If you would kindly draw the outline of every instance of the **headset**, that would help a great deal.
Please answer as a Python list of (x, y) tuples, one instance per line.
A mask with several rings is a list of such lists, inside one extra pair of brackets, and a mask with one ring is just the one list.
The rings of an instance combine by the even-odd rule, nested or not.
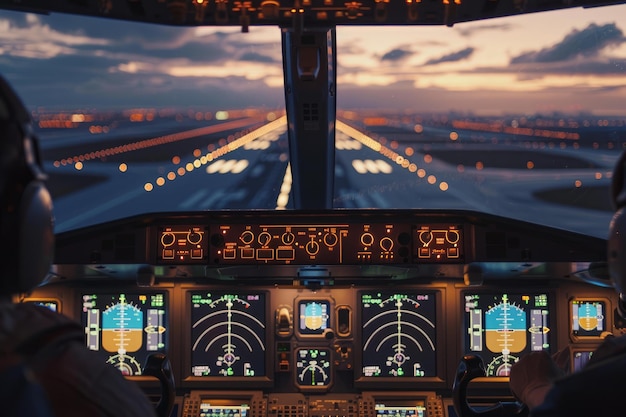
[(0, 267), (0, 294), (9, 295), (28, 291), (40, 284), (49, 271), (53, 260), (54, 246), (54, 216), (51, 196), (44, 183), (46, 179), (41, 162), (37, 140), (32, 131), (31, 118), (24, 105), (5, 79), (0, 76)]
[(613, 173), (611, 190), (612, 198), (616, 211), (610, 223), (608, 242), (608, 264), (610, 277), (613, 285), (619, 296), (617, 310), (620, 315), (626, 319), (626, 187), (626, 151), (624, 151), (617, 162)]

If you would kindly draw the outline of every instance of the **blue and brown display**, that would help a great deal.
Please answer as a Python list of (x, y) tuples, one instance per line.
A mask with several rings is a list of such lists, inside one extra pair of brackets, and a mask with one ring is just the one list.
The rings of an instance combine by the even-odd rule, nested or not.
[(487, 377), (509, 377), (511, 366), (518, 361), (521, 355), (533, 351), (550, 350), (550, 326), (549, 319), (550, 313), (549, 296), (546, 292), (532, 293), (465, 293), (464, 298), (465, 317), (466, 329), (465, 340), (466, 352), (476, 353), (482, 357), (485, 363)]
[(330, 330), (331, 310), (331, 306), (329, 300), (299, 300), (297, 305), (298, 313), (298, 331), (301, 336), (314, 335), (323, 335)]
[(578, 298), (570, 300), (571, 314), (571, 334), (574, 340), (583, 339), (601, 339), (609, 332), (607, 320), (607, 310), (608, 300), (594, 299)]
[(197, 377), (261, 377), (266, 375), (265, 361), (266, 343), (266, 297), (264, 292), (239, 292), (205, 291), (190, 293), (191, 317), (191, 375)]
[(412, 377), (437, 377), (436, 360), (436, 292), (405, 292), (401, 293), (372, 291), (360, 293), (360, 306), (362, 322), (362, 377), (384, 377), (403, 378)]
[(146, 358), (153, 352), (167, 352), (167, 333), (168, 325), (167, 298), (165, 293), (127, 293), (109, 294), (91, 293), (82, 296), (82, 323), (85, 329), (87, 348), (96, 351), (103, 351), (109, 354), (107, 362), (119, 369), (125, 376), (132, 376), (141, 375)]

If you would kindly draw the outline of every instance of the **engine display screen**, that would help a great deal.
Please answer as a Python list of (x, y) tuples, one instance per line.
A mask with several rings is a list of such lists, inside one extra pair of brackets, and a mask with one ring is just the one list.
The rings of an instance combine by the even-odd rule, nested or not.
[(511, 366), (525, 353), (550, 349), (549, 295), (545, 293), (465, 293), (464, 301), (466, 329), (465, 340), (466, 352), (478, 352), (485, 362), (487, 376), (494, 377), (504, 377), (509, 376)]
[(417, 377), (436, 377), (436, 292), (385, 292), (373, 291), (360, 293), (360, 302), (362, 333), (362, 377), (392, 377), (396, 378)]
[(570, 304), (571, 308), (571, 334), (575, 337), (583, 337), (600, 338), (603, 333), (607, 330), (606, 313), (606, 304), (603, 300), (573, 299)]
[(190, 293), (191, 317), (191, 375), (198, 377), (257, 377), (266, 375), (265, 363), (266, 341), (266, 294), (262, 292), (251, 292), (205, 291)]
[(119, 369), (125, 376), (141, 375), (146, 359), (151, 353), (167, 351), (168, 325), (167, 298), (165, 293), (121, 293), (117, 294), (105, 293), (91, 293), (82, 295), (82, 307), (81, 318), (85, 331), (87, 348), (96, 351), (103, 351), (109, 354), (107, 362)]

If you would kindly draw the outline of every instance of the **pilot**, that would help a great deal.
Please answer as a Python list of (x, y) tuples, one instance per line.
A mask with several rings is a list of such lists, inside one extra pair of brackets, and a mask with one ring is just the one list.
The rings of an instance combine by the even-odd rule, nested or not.
[[(551, 357), (545, 352), (534, 352), (521, 358), (510, 370), (510, 388), (514, 395), (522, 402), (527, 405), (532, 417), (565, 416), (569, 417), (586, 416), (602, 417), (624, 415), (624, 400), (626, 396), (626, 334), (616, 337), (609, 334), (597, 348), (583, 369), (568, 375), (569, 359), (569, 347)], [(616, 211), (610, 225), (608, 248), (608, 264), (611, 281), (618, 294), (617, 312), (626, 319), (626, 150), (617, 162), (613, 175), (612, 195)]]
[(0, 78), (0, 243), (0, 263), (2, 270), (0, 278), (0, 398), (2, 402), (2, 415), (19, 416), (111, 416), (155, 416), (154, 407), (137, 385), (126, 380), (121, 373), (96, 353), (87, 349), (84, 340), (84, 332), (80, 324), (45, 307), (29, 304), (11, 302), (15, 294), (27, 292), (40, 283), (49, 271), (53, 255), (54, 242), (52, 204), (50, 195), (46, 189), (36, 141), (31, 131), (30, 116), (18, 97), (4, 79)]

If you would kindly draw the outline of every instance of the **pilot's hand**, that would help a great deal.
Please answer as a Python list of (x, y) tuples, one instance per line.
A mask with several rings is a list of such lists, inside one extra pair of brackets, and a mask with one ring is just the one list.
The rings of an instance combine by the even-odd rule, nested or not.
[(604, 336), (604, 341), (596, 349), (588, 363), (589, 365), (594, 364), (608, 358), (614, 357), (626, 351), (626, 336), (615, 337), (613, 334), (608, 334)]
[(552, 358), (544, 351), (530, 353), (522, 357), (517, 363), (513, 365), (510, 371), (510, 388), (517, 399), (527, 405), (531, 410), (541, 404), (548, 392), (552, 387), (554, 380), (564, 375), (563, 370), (559, 368)]

